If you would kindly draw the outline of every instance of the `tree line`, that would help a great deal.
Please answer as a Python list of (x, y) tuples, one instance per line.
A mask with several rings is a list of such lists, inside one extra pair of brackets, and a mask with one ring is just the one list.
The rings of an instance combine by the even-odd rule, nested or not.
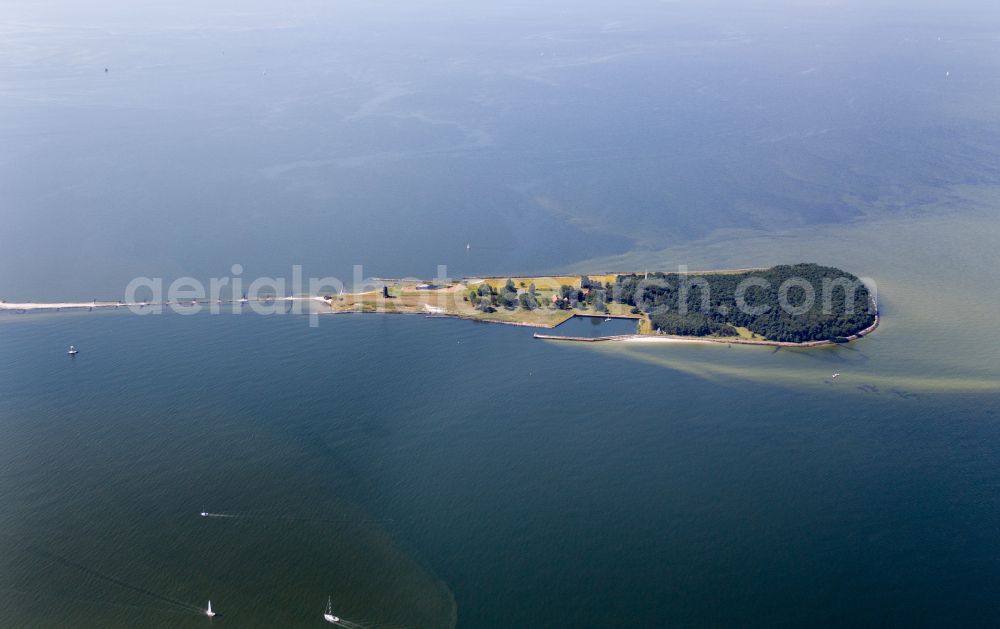
[(668, 334), (733, 336), (737, 334), (735, 327), (744, 327), (769, 341), (802, 342), (818, 340), (840, 340), (870, 326), (874, 321), (875, 313), (869, 290), (857, 277), (843, 270), (814, 264), (777, 265), (765, 270), (739, 273), (703, 274), (656, 273), (619, 275), (610, 293), (615, 301), (632, 306), (632, 312), (646, 312), (654, 329)]
[(498, 290), (485, 281), (471, 289), (466, 298), (480, 311), (490, 313), (500, 308), (529, 310), (545, 307), (567, 310), (586, 309), (606, 313), (610, 302), (631, 306), (632, 314), (646, 314), (654, 330), (662, 333), (689, 336), (738, 336), (737, 327), (742, 327), (768, 340), (787, 342), (802, 342), (820, 340), (840, 340), (870, 326), (874, 321), (875, 314), (870, 291), (856, 276), (836, 268), (806, 263), (777, 266), (764, 270), (735, 273), (654, 273), (617, 275), (614, 282), (600, 283), (583, 274), (579, 286), (564, 284), (542, 303), (534, 283), (519, 290), (511, 278)]
[(477, 288), (471, 289), (466, 298), (480, 311), (488, 313), (495, 312), (499, 306), (509, 310), (520, 308), (527, 310), (533, 310), (538, 308), (540, 304), (537, 298), (537, 291), (534, 283), (530, 284), (525, 292), (519, 293), (512, 279), (508, 278), (504, 286), (499, 291), (486, 282), (481, 283)]

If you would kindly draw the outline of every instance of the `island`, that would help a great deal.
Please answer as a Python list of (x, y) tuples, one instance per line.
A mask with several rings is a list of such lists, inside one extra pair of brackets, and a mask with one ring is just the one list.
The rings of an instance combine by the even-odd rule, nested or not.
[(161, 301), (106, 301), (43, 303), (0, 303), (0, 311), (19, 313), (38, 310), (123, 309), (150, 315), (167, 307), (184, 314), (195, 314), (207, 305), (212, 313), (220, 313), (224, 304), (231, 304), (234, 312), (241, 312), (244, 305), (264, 314), (298, 312), (307, 303), (312, 314), (381, 313), (420, 314), (430, 317), (452, 317), (482, 322), (552, 329), (574, 317), (635, 320), (635, 329), (629, 334), (582, 337), (536, 333), (535, 338), (568, 341), (696, 342), (805, 347), (844, 343), (858, 339), (877, 329), (879, 318), (875, 295), (864, 282), (849, 272), (811, 262), (765, 268), (687, 272), (626, 272), (571, 275), (506, 276), (432, 280), (370, 278), (358, 289), (322, 295), (243, 295), (241, 299), (190, 298)]
[(806, 347), (850, 342), (871, 332), (879, 325), (875, 296), (857, 276), (837, 268), (808, 263), (763, 268), (677, 273), (647, 272), (602, 273), (585, 275), (481, 277), (433, 282), (393, 279), (377, 279), (370, 291), (323, 296), (333, 313), (381, 312), (386, 313), (419, 313), (432, 317), (454, 317), (484, 322), (553, 329), (574, 316), (633, 319), (636, 323), (635, 334), (582, 338), (536, 333), (536, 338), (593, 342), (621, 340), (678, 340)]

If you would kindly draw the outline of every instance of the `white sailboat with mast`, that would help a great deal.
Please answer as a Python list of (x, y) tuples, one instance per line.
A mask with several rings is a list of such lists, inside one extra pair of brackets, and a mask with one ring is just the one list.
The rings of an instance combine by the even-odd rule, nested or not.
[(323, 617), (327, 622), (332, 623), (337, 623), (341, 620), (338, 616), (334, 615), (332, 607), (332, 597), (328, 596), (328, 601)]

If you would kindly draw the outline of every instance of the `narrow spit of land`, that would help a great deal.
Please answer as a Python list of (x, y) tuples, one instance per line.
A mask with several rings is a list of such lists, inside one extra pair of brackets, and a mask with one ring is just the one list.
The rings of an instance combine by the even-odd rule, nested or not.
[[(202, 299), (182, 300), (156, 302), (150, 301), (135, 302), (94, 300), (87, 302), (10, 302), (0, 301), (0, 311), (19, 312), (24, 311), (101, 310), (125, 308), (132, 309), (140, 309), (154, 307), (209, 305), (214, 302)], [(270, 296), (266, 297), (248, 298), (233, 300), (217, 300), (213, 303), (220, 305), (233, 304), (286, 302), (303, 301), (329, 303), (326, 298), (315, 296), (299, 296), (279, 297)]]

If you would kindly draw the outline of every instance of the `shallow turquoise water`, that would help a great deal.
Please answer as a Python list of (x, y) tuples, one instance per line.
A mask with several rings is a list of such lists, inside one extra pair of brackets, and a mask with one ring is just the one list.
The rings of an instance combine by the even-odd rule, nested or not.
[[(12, 626), (201, 626), (203, 619), (175, 602), (202, 605), (209, 598), (231, 626), (307, 626), (316, 624), (328, 593), (344, 616), (369, 626), (448, 626), (453, 594), (460, 626), (828, 625), (973, 623), (998, 611), (999, 541), (997, 393), (869, 392), (838, 386), (710, 378), (579, 345), (537, 342), (526, 329), (406, 316), (330, 316), (312, 330), (304, 317), (251, 315), (138, 317), (122, 313), (5, 318), (0, 329), (4, 359), (0, 372), (0, 558), (0, 608)], [(75, 361), (63, 353), (70, 342), (82, 349)], [(202, 510), (241, 518), (200, 518)], [(835, 360), (840, 348), (810, 360)]]

